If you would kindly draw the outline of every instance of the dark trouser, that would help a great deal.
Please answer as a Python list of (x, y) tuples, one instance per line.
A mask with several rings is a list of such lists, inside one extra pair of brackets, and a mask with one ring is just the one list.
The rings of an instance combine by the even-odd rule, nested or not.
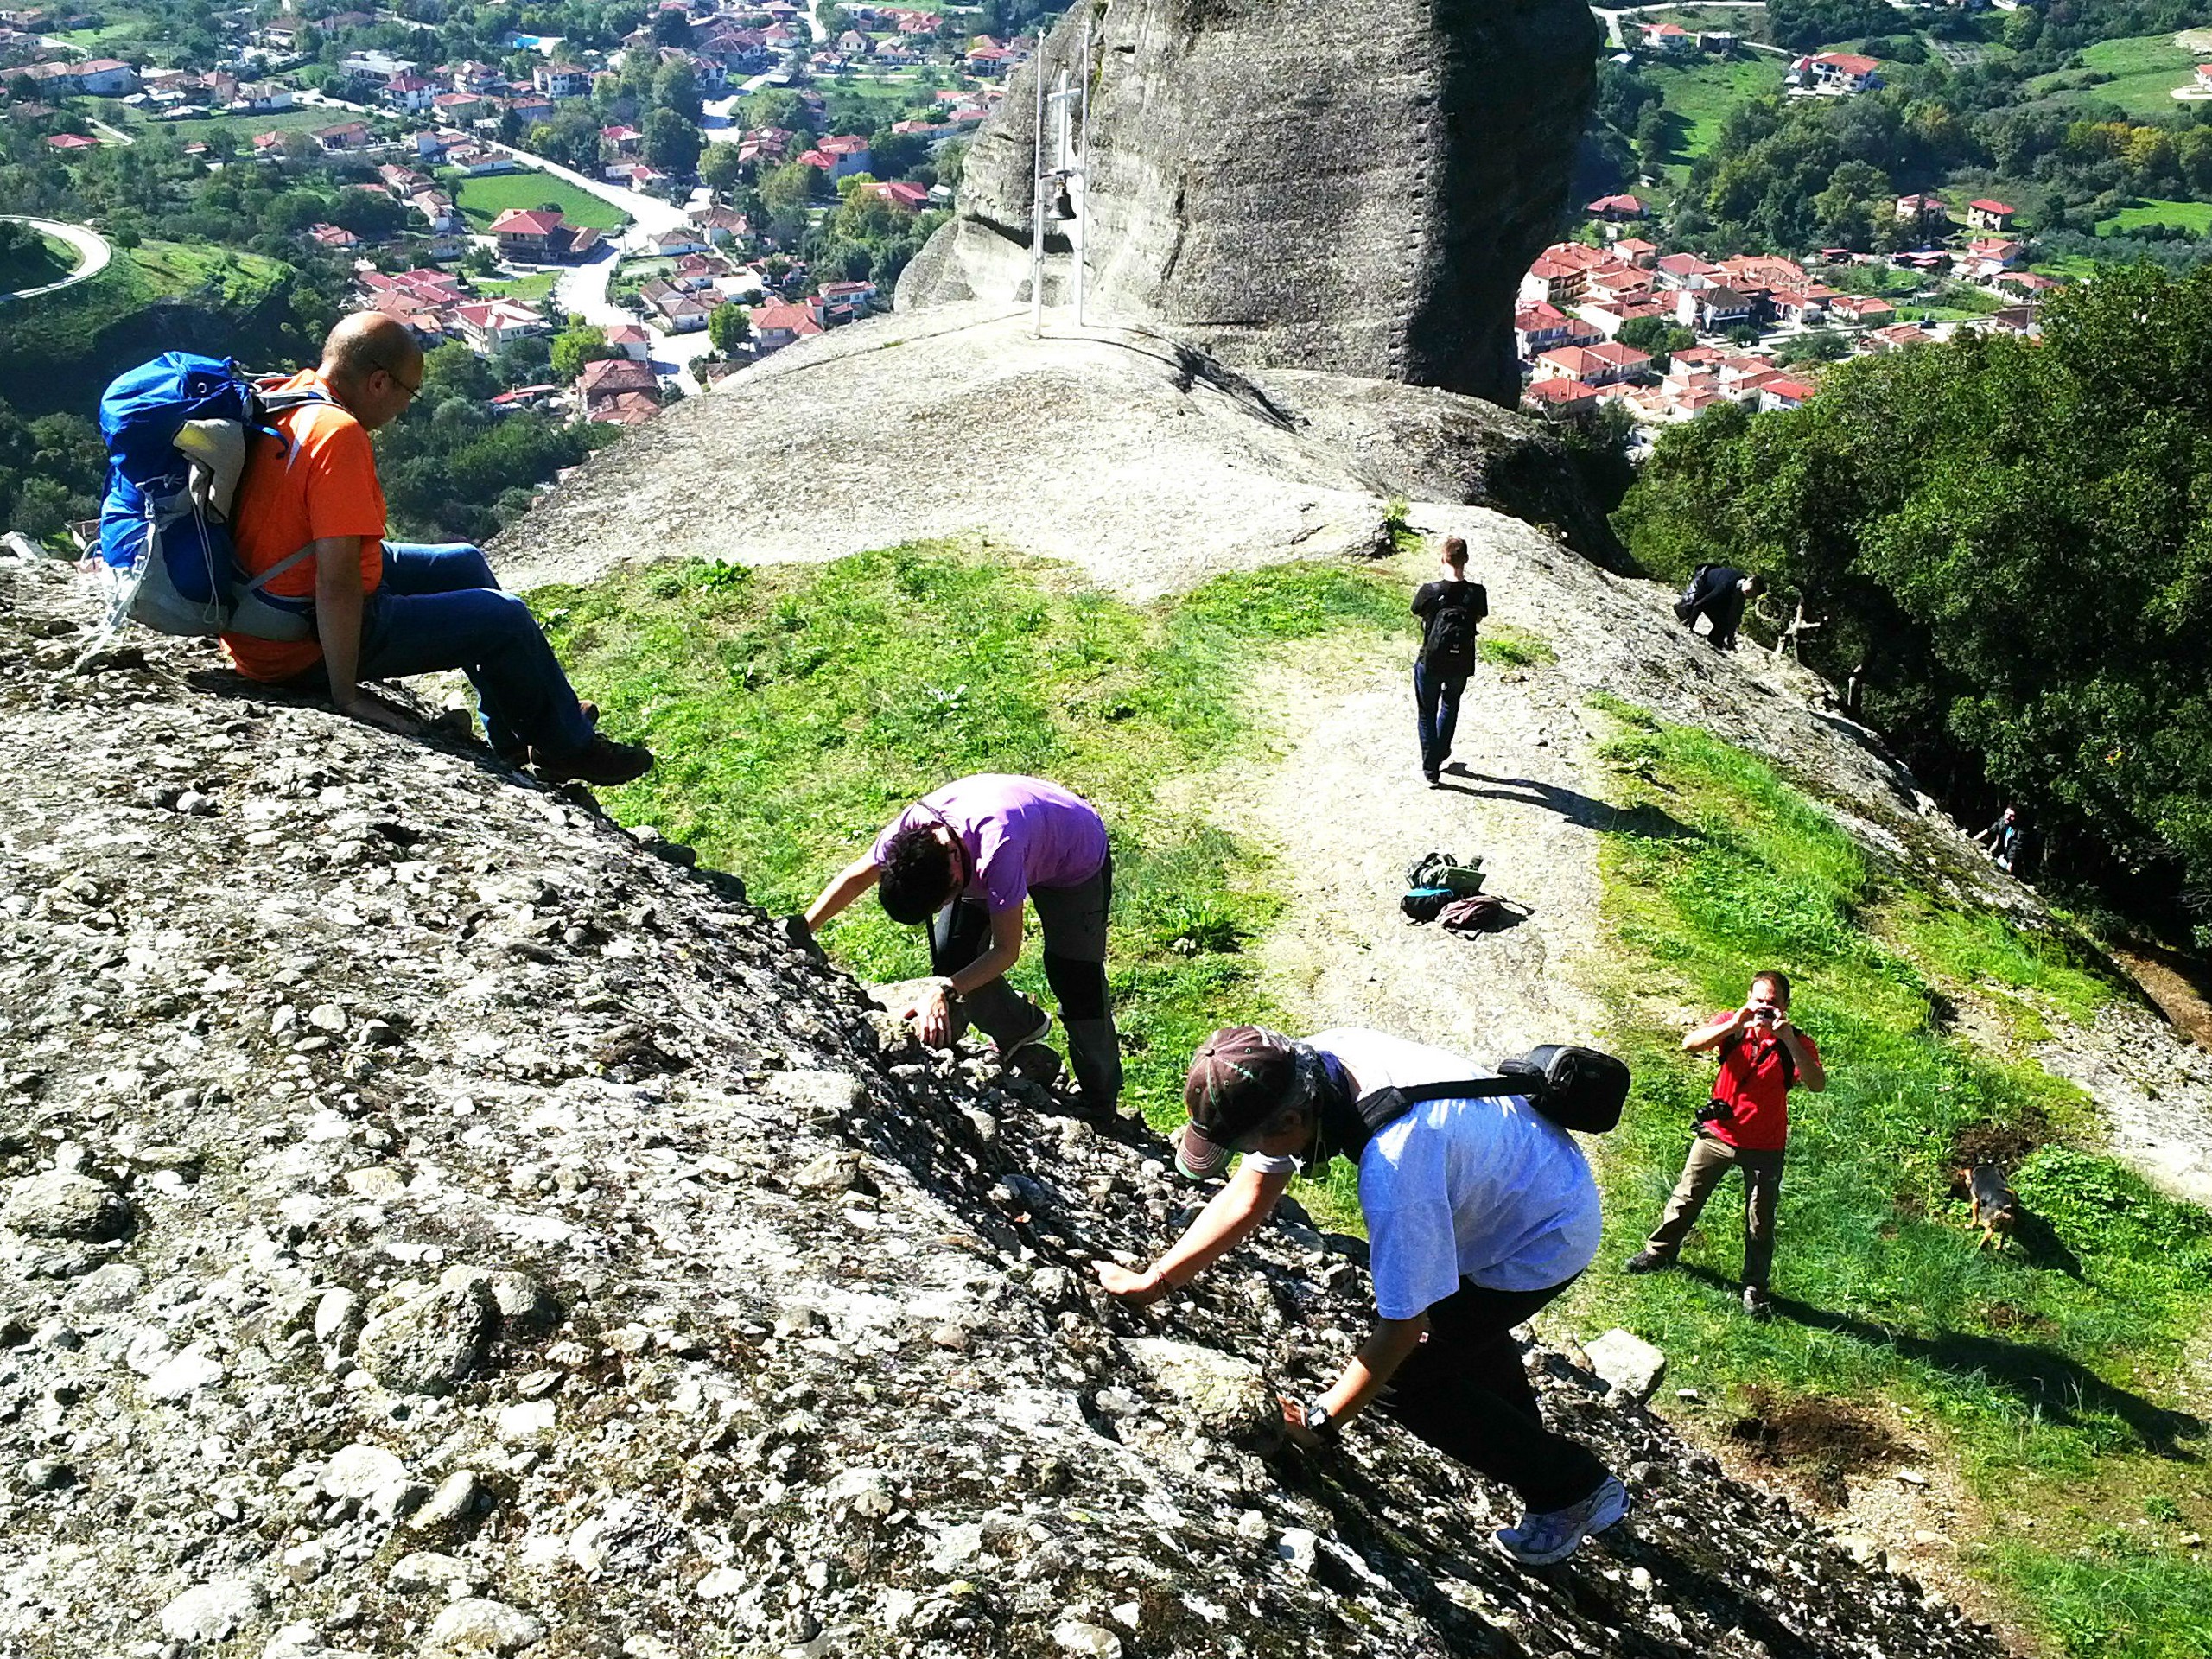
[(1417, 658), (1414, 664), (1413, 677), (1422, 771), (1429, 775), (1438, 772), (1451, 753), (1461, 698), (1468, 676), (1445, 674), (1432, 669)]
[[(380, 586), (365, 600), (357, 674), (361, 680), (388, 679), (457, 668), (466, 673), (477, 694), (487, 738), (495, 749), (511, 751), (526, 743), (559, 759), (575, 755), (589, 746), (594, 733), (543, 632), (523, 601), (501, 590), (482, 552), (468, 544), (423, 545), (385, 543)], [(302, 679), (327, 683), (321, 664)]]
[[(1030, 889), (1042, 939), (1042, 963), (1065, 1027), (1070, 1065), (1088, 1100), (1110, 1109), (1118, 1102), (1122, 1076), (1104, 965), (1112, 889), (1111, 854), (1095, 875), (1073, 887)], [(989, 946), (989, 914), (982, 903), (962, 898), (939, 910), (929, 925), (932, 972), (949, 976), (976, 961)], [(960, 999), (969, 1020), (1004, 1049), (1037, 1026), (1035, 1007), (1000, 976)]]
[[(1732, 649), (1737, 642), (1737, 635), (1746, 605), (1745, 598), (1741, 589), (1731, 585), (1704, 603), (1697, 612), (1707, 619), (1710, 626), (1709, 642), (1716, 647)], [(1694, 614), (1690, 626), (1694, 626)]]
[(1564, 1510), (1588, 1497), (1608, 1475), (1604, 1465), (1585, 1447), (1546, 1428), (1517, 1344), (1509, 1334), (1573, 1283), (1573, 1278), (1547, 1288), (1521, 1292), (1486, 1289), (1463, 1279), (1459, 1291), (1429, 1309), (1427, 1338), (1395, 1374), (1380, 1405), (1418, 1438), (1486, 1477), (1512, 1487), (1532, 1513)]
[(1748, 1286), (1764, 1287), (1769, 1284), (1775, 1241), (1775, 1219), (1786, 1153), (1736, 1147), (1701, 1132), (1694, 1137), (1681, 1175), (1659, 1224), (1646, 1241), (1646, 1249), (1669, 1258), (1674, 1257), (1716, 1187), (1732, 1167), (1742, 1170), (1745, 1192), (1745, 1243), (1742, 1281)]

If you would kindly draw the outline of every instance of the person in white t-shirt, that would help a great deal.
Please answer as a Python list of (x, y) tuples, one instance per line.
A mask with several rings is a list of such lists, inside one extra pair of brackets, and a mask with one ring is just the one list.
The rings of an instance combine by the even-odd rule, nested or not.
[(1527, 1508), (1520, 1524), (1495, 1535), (1503, 1552), (1528, 1566), (1554, 1563), (1627, 1513), (1626, 1490), (1586, 1447), (1546, 1428), (1511, 1332), (1564, 1290), (1592, 1260), (1601, 1235), (1599, 1198), (1590, 1171), (1572, 1136), (1517, 1096), (1425, 1101), (1370, 1135), (1355, 1103), (1373, 1091), (1494, 1075), (1452, 1053), (1370, 1031), (1336, 1028), (1300, 1041), (1254, 1027), (1218, 1030), (1195, 1055), (1185, 1087), (1195, 1161), (1208, 1162), (1216, 1147), (1243, 1153), (1241, 1167), (1173, 1247), (1141, 1274), (1102, 1262), (1097, 1274), (1109, 1293), (1141, 1305), (1185, 1284), (1262, 1225), (1301, 1163), (1316, 1168), (1339, 1154), (1355, 1161), (1379, 1319), (1373, 1334), (1332, 1387), (1306, 1403), (1284, 1402), (1292, 1436), (1309, 1444), (1332, 1441), (1362, 1409), (1377, 1405), (1438, 1450), (1515, 1489)]

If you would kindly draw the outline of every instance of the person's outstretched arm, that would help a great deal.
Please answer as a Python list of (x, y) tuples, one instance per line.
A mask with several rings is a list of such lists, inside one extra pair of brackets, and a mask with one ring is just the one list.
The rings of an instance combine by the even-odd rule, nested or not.
[(1230, 1180), (1212, 1198), (1173, 1246), (1140, 1274), (1106, 1261), (1096, 1264), (1098, 1279), (1108, 1293), (1136, 1305), (1148, 1304), (1187, 1283), (1251, 1235), (1267, 1218), (1290, 1183), (1293, 1172), (1257, 1170), (1248, 1159)]
[[(1318, 1398), (1334, 1424), (1341, 1425), (1359, 1413), (1383, 1390), (1392, 1376), (1418, 1348), (1429, 1325), (1426, 1311), (1408, 1319), (1378, 1319), (1370, 1338), (1331, 1388)], [(1283, 1404), (1286, 1421), (1295, 1431), (1306, 1427), (1303, 1404), (1285, 1398)]]
[(1726, 1038), (1740, 1031), (1747, 1022), (1747, 1014), (1743, 1008), (1737, 1008), (1719, 1016), (1688, 1033), (1682, 1041), (1683, 1052), (1694, 1053), (1705, 1052), (1716, 1046)]
[(818, 931), (820, 928), (879, 882), (880, 869), (871, 854), (855, 861), (834, 878), (805, 912), (804, 919), (810, 931)]

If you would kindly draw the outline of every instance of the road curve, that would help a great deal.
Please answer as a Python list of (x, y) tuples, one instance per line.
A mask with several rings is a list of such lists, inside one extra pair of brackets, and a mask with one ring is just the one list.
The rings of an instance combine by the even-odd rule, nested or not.
[(41, 232), (69, 243), (80, 254), (80, 264), (75, 271), (60, 281), (0, 297), (22, 300), (55, 292), (96, 276), (110, 264), (113, 251), (105, 239), (86, 227), (24, 215), (0, 214), (0, 219), (26, 224)]

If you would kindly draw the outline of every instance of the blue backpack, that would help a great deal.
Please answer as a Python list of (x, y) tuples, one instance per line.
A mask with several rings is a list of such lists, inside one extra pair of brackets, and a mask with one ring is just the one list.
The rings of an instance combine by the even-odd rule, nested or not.
[(196, 638), (233, 632), (277, 641), (305, 640), (314, 626), (306, 602), (265, 594), (266, 583), (308, 556), (305, 547), (251, 579), (238, 566), (228, 519), (252, 434), (285, 438), (272, 419), (287, 410), (327, 399), (318, 391), (264, 391), (234, 361), (169, 352), (115, 378), (100, 399), (100, 426), (111, 466), (101, 518), (101, 556), (116, 582), (109, 627), (130, 619), (165, 633)]

